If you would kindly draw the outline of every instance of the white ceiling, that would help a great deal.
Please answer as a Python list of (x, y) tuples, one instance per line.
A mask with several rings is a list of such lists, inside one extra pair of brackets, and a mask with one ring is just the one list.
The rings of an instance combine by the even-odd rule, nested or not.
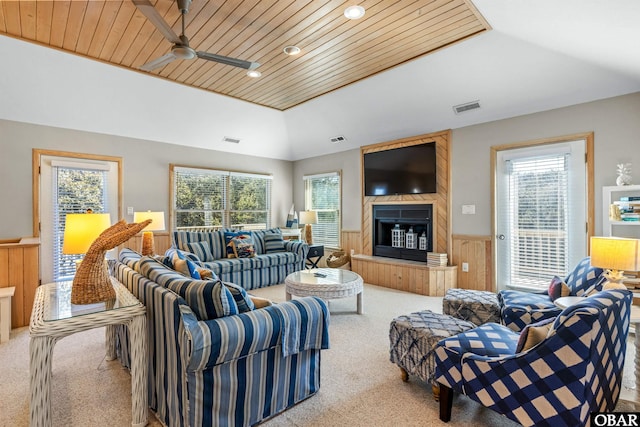
[[(320, 97), (283, 112), (153, 78), (142, 74), (5, 37), (0, 37), (0, 57), (4, 59), (0, 71), (0, 118), (281, 159), (294, 160), (355, 148), (363, 145), (506, 118), (640, 91), (640, 0), (473, 0), (475, 5), (494, 30)], [(451, 106), (479, 99), (482, 109), (454, 115)], [(241, 138), (241, 144), (222, 143), (223, 136)], [(348, 141), (332, 145), (329, 137), (344, 135)]]

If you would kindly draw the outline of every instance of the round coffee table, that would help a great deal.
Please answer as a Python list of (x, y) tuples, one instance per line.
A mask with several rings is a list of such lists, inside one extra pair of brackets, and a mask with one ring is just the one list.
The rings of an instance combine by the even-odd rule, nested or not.
[(352, 296), (357, 296), (357, 313), (362, 315), (362, 305), (363, 279), (357, 274), (351, 271), (342, 269), (322, 268), (317, 269), (303, 270), (295, 272), (287, 276), (285, 280), (285, 284), (286, 300), (291, 300), (292, 296), (315, 296), (324, 299), (333, 299), (344, 298)]

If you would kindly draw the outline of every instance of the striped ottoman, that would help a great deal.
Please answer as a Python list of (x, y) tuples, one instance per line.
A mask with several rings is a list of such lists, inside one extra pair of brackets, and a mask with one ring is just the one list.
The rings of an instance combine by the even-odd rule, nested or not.
[(433, 352), (438, 341), (476, 327), (472, 322), (466, 321), (444, 314), (435, 313), (429, 310), (425, 310), (398, 317), (392, 320), (389, 333), (390, 343), (390, 361), (400, 367), (402, 381), (408, 381), (408, 374), (416, 376), (423, 381), (432, 384), (432, 388), (436, 402), (439, 398), (439, 387), (434, 379), (435, 363)]
[(472, 322), (478, 326), (482, 324), (491, 322), (501, 324), (500, 307), (497, 294), (492, 292), (454, 288), (447, 290), (443, 300), (443, 313), (453, 316), (459, 319), (466, 320)]

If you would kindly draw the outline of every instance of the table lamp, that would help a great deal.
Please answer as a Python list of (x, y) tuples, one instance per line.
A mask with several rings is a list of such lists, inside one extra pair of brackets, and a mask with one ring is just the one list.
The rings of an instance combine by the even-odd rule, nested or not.
[(84, 255), (99, 235), (111, 225), (110, 213), (76, 213), (78, 214), (68, 213), (66, 217), (63, 241), (62, 253), (69, 255)]
[(153, 256), (155, 254), (154, 241), (154, 236), (153, 231), (160, 231), (165, 230), (165, 225), (164, 212), (155, 212), (148, 211), (144, 212), (134, 212), (134, 223), (142, 222), (148, 219), (153, 221), (143, 229), (141, 255)]
[[(70, 213), (66, 215), (64, 232), (62, 253), (69, 255), (86, 255), (91, 246), (105, 230), (111, 226), (111, 219), (109, 213), (89, 213), (82, 213), (76, 214)], [(86, 304), (100, 301), (108, 299), (113, 291), (113, 289), (100, 290), (96, 291), (96, 283), (80, 273), (88, 270), (90, 266), (83, 268), (82, 264), (86, 257), (76, 261), (76, 273), (73, 280), (72, 291), (72, 303), (77, 304)], [(98, 294), (98, 301), (94, 300)], [(92, 260), (88, 260), (87, 263), (92, 263)], [(104, 258), (100, 261), (104, 264)]]
[(636, 271), (640, 270), (640, 240), (636, 239), (612, 237), (591, 237), (590, 243), (591, 253), (591, 265), (597, 267), (605, 269), (604, 275), (607, 280), (603, 286), (603, 289), (627, 289), (623, 283), (624, 271)]
[(305, 233), (305, 239), (306, 243), (310, 245), (313, 243), (312, 232), (312, 224), (317, 224), (318, 220), (317, 211), (300, 211), (299, 219), (300, 223), (305, 225), (304, 231)]

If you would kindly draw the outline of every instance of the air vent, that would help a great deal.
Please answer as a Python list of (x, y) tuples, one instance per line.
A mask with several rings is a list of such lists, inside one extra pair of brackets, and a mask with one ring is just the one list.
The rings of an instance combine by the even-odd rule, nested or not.
[(463, 104), (457, 105), (453, 107), (455, 113), (457, 114), (461, 114), (461, 113), (480, 108), (480, 106), (479, 101), (474, 101)]
[(229, 137), (225, 136), (223, 139), (223, 142), (233, 143), (236, 144), (240, 143), (240, 139), (238, 138)]
[(330, 141), (333, 143), (338, 143), (346, 141), (346, 138), (343, 136), (338, 136), (330, 138)]

